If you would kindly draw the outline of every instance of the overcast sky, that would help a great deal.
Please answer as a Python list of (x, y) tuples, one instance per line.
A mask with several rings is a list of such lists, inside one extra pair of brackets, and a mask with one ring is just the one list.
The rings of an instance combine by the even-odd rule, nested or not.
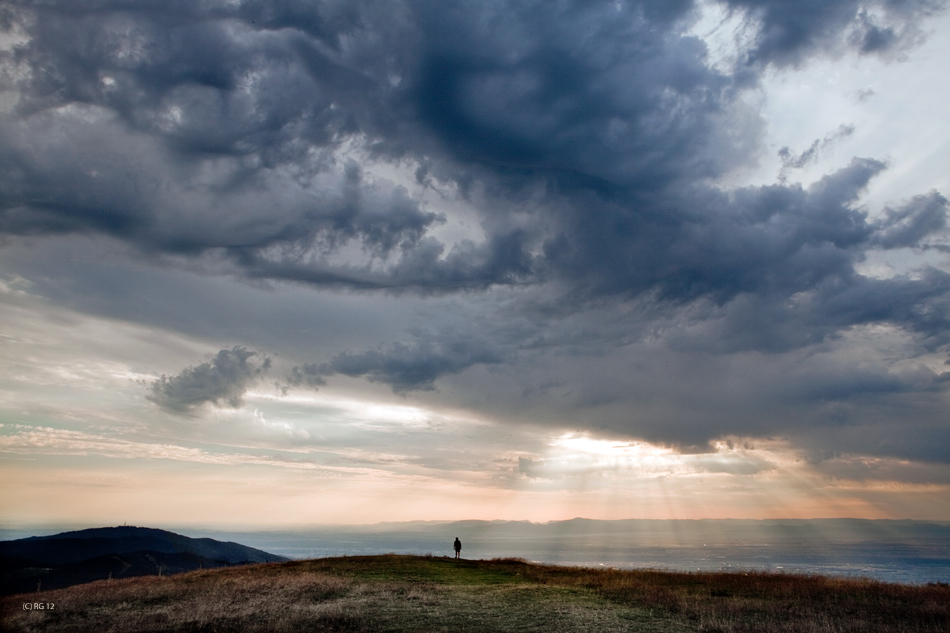
[(0, 7), (0, 517), (7, 525), (119, 524), (243, 527), (438, 519), (867, 517), (950, 520), (950, 120), (947, 116), (950, 16), (944, 0), (661, 0), (625, 1), (7, 0)]

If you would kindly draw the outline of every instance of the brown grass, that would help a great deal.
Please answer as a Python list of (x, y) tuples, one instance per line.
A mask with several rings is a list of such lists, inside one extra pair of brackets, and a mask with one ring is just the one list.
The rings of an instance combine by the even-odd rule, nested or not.
[[(520, 560), (460, 561), (444, 558), (385, 555), (370, 557), (349, 557), (200, 571), (169, 577), (143, 577), (117, 581), (101, 581), (66, 589), (4, 598), (0, 603), (0, 625), (6, 630), (31, 632), (234, 631), (485, 631), (657, 631), (824, 633), (945, 633), (950, 630), (950, 588), (945, 585), (905, 586), (868, 580), (762, 573), (686, 573), (579, 569), (528, 564)], [(23, 611), (23, 602), (55, 603), (53, 611)]]
[(741, 573), (688, 573), (606, 570), (571, 570), (567, 573), (557, 568), (525, 566), (525, 574), (542, 582), (555, 582), (589, 588), (616, 603), (637, 605), (665, 612), (698, 631), (735, 633), (761, 631), (796, 633), (933, 632), (950, 632), (950, 588), (946, 585), (902, 585), (885, 583), (865, 578), (851, 579), (803, 575), (755, 572)]

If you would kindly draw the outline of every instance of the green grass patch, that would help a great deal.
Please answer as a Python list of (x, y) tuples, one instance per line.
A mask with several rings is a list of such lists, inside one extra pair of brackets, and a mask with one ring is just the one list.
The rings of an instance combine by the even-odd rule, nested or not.
[(392, 582), (427, 583), (480, 586), (485, 585), (514, 584), (531, 581), (527, 576), (528, 563), (512, 559), (489, 561), (459, 560), (447, 557), (428, 557), (393, 555), (346, 557), (308, 561), (306, 567), (314, 571), (343, 574), (358, 580)]

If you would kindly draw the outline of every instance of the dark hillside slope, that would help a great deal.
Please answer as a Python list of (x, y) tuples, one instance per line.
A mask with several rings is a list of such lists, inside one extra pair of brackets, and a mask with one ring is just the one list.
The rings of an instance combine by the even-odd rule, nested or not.
[(238, 564), (287, 561), (286, 558), (235, 543), (218, 541), (208, 538), (194, 539), (164, 530), (125, 526), (109, 528), (96, 528), (45, 536), (0, 542), (0, 595), (37, 590), (38, 586), (47, 589), (60, 588), (101, 579), (178, 573), (201, 568), (219, 567)]

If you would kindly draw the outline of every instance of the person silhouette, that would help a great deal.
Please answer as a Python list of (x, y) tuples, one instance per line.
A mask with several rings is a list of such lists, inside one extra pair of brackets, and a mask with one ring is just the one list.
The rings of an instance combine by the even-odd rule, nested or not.
[(458, 537), (456, 537), (454, 543), (455, 558), (460, 560), (461, 543)]

